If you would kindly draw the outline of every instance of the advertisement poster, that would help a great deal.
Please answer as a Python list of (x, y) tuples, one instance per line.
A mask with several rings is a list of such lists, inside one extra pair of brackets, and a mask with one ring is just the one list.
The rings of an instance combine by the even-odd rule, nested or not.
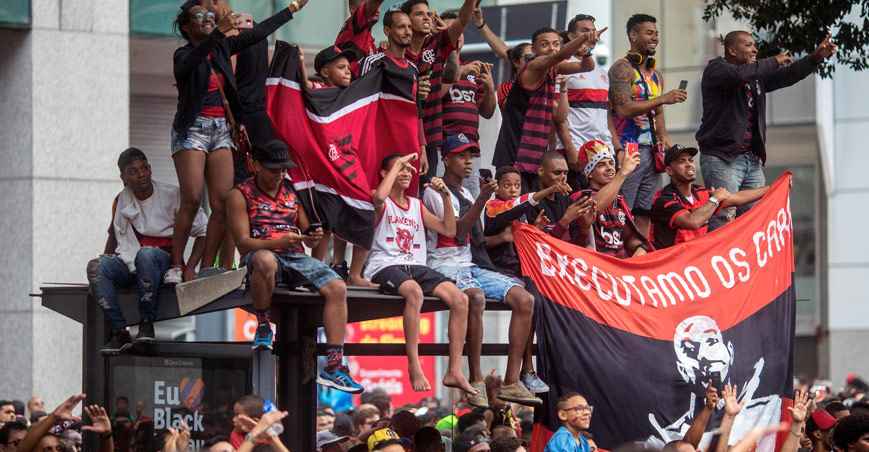
[[(423, 398), (435, 396), (434, 388), (441, 382), (435, 376), (435, 357), (424, 356), (420, 358), (423, 371), (433, 389), (426, 392), (413, 392), (407, 372), (407, 360), (405, 356), (347, 356), (347, 362), (353, 377), (366, 388), (381, 387), (392, 397), (392, 406), (398, 407), (408, 403), (416, 403)], [(401, 317), (395, 317), (348, 324), (345, 343), (391, 344), (404, 343), (403, 324)], [(234, 341), (253, 341), (256, 326), (255, 316), (237, 308), (234, 313)], [(420, 316), (420, 343), (435, 343), (436, 319), (435, 313), (425, 313)], [(337, 400), (328, 401), (325, 397), (323, 401), (338, 409), (346, 404)]]
[(122, 356), (112, 360), (111, 364), (109, 392), (111, 416), (115, 425), (129, 426), (129, 432), (122, 432), (118, 436), (136, 444), (145, 443), (163, 435), (168, 428), (178, 429), (184, 423), (191, 432), (191, 450), (199, 450), (205, 440), (216, 435), (228, 435), (232, 427), (232, 407), (234, 402), (248, 391), (250, 376), (248, 359), (220, 359), (181, 357), (158, 357)]

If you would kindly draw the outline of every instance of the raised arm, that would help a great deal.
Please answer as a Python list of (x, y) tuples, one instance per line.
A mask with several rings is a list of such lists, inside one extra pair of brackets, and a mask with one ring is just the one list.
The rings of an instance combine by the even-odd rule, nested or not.
[(702, 81), (703, 87), (724, 87), (733, 86), (755, 80), (764, 79), (772, 75), (778, 70), (780, 66), (790, 62), (790, 57), (785, 51), (778, 55), (758, 60), (754, 63), (743, 64), (739, 65), (728, 62), (724, 59), (712, 61), (704, 71)]
[(482, 90), (483, 96), (479, 106), (479, 115), (486, 119), (490, 119), (494, 114), (497, 104), (497, 98), (496, 89), (492, 73), (492, 65), (484, 62), (479, 78), (482, 83)]
[(374, 192), (372, 199), (375, 209), (376, 217), (379, 218), (383, 213), (385, 206), (385, 201), (390, 194), (397, 178), (400, 172), (404, 169), (414, 172), (415, 170), (411, 164), (417, 158), (417, 154), (408, 154), (397, 158), (393, 161), (388, 171)]
[(596, 66), (594, 59), (591, 55), (585, 55), (577, 61), (563, 61), (558, 66), (558, 74), (570, 74), (584, 72), (588, 72), (594, 70)]
[(456, 233), (456, 237), (465, 237), (470, 234), (472, 229), (481, 216), (486, 203), (497, 189), (497, 182), (493, 180), (489, 180), (485, 182), (481, 182), (480, 192), (470, 209), (461, 217), (457, 220)]
[(456, 219), (451, 200), (449, 190), (446, 186), (441, 178), (434, 177), (429, 184), (433, 191), (440, 196), (440, 201), (443, 208), (443, 217), (441, 218), (433, 214), (427, 209), (425, 205), (422, 205), (423, 217), (423, 222), (425, 227), (434, 231), (441, 235), (448, 237), (456, 237)]
[(539, 85), (549, 70), (559, 64), (571, 57), (582, 49), (586, 52), (596, 44), (600, 37), (608, 28), (604, 28), (595, 32), (581, 33), (574, 39), (570, 41), (560, 48), (559, 51), (551, 55), (540, 56), (532, 60), (527, 63), (525, 69), (520, 75), (520, 81), (523, 87), (530, 89)]
[(788, 408), (791, 413), (792, 422), (790, 428), (789, 434), (781, 447), (780, 452), (797, 452), (800, 446), (800, 439), (806, 422), (814, 407), (814, 401), (807, 391), (796, 390), (793, 406)]
[(502, 39), (494, 32), (491, 29), (486, 22), (480, 7), (476, 7), (473, 12), (473, 20), (475, 25), (484, 39), (495, 54), (497, 56), (507, 63), (511, 64), (509, 53), (510, 49)]
[(706, 402), (700, 413), (694, 419), (690, 427), (686, 433), (683, 439), (698, 448), (704, 432), (717, 406), (719, 399), (718, 391), (712, 384), (708, 384), (706, 391)]
[(722, 395), (725, 401), (724, 413), (719, 427), (720, 435), (718, 443), (715, 450), (709, 452), (727, 452), (729, 448), (728, 444), (733, 425), (735, 418), (742, 409), (737, 399), (737, 386), (728, 384), (723, 388)]
[(36, 447), (43, 436), (47, 435), (56, 423), (64, 421), (80, 421), (79, 416), (74, 416), (72, 412), (78, 404), (86, 398), (85, 394), (78, 394), (70, 397), (62, 403), (51, 413), (32, 426), (18, 446), (16, 452), (32, 452)]
[(448, 35), (453, 47), (457, 47), (459, 39), (466, 27), (471, 21), (476, 4), (479, 0), (464, 0), (463, 4), (458, 13), (458, 18), (450, 24), (447, 30)]
[(596, 206), (595, 213), (599, 214), (611, 205), (618, 195), (623, 184), (626, 179), (640, 164), (640, 157), (638, 152), (628, 156), (626, 152), (622, 152), (619, 157), (619, 167), (615, 175), (611, 181), (595, 193), (593, 197)]
[(227, 42), (231, 54), (235, 54), (248, 47), (266, 38), (273, 33), (279, 28), (293, 18), (293, 15), (303, 8), (307, 4), (309, 0), (294, 0), (289, 5), (267, 19), (255, 25), (252, 29), (244, 31), (235, 36), (227, 38)]

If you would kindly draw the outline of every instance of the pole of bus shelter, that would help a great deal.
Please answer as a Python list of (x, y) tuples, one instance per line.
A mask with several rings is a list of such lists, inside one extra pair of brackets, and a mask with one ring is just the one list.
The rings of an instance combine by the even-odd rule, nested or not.
[(300, 307), (288, 303), (278, 306), (276, 347), (277, 361), (277, 403), (280, 409), (288, 411), (288, 416), (283, 420), (284, 430), (281, 438), (290, 451), (316, 451), (316, 416), (317, 403), (316, 380), (314, 376), (316, 372), (316, 364), (313, 345), (316, 339), (316, 326), (310, 320), (312, 316), (305, 314)]

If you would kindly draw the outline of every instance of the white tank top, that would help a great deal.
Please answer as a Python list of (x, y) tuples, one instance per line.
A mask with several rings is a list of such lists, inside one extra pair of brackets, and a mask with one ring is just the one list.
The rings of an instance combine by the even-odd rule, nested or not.
[(426, 265), (427, 254), (425, 228), (423, 222), (421, 203), (418, 198), (410, 197), (406, 198), (409, 204), (407, 210), (399, 206), (391, 199), (387, 197), (384, 203), (384, 212), (376, 227), (372, 246), (364, 273), (364, 277), (369, 279), (383, 268), (393, 265)]

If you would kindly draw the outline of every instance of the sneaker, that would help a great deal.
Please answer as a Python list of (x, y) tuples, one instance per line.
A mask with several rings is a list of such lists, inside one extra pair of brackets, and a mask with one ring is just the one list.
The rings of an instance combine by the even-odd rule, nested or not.
[(270, 324), (265, 322), (258, 324), (252, 346), (253, 350), (273, 350), (273, 333)]
[(200, 269), (195, 278), (196, 279), (200, 279), (205, 278), (227, 272), (227, 270), (222, 267), (205, 267)]
[(531, 393), (536, 394), (547, 393), (550, 389), (548, 385), (541, 379), (539, 377), (534, 370), (530, 370), (522, 373), (520, 377), (520, 380), (523, 384)]
[(181, 267), (170, 267), (165, 273), (162, 281), (166, 284), (180, 284), (182, 281), (182, 271)]
[(125, 329), (112, 333), (112, 336), (108, 342), (100, 349), (100, 353), (107, 355), (117, 355), (122, 353), (131, 347), (133, 343), (130, 333)]
[(149, 321), (144, 321), (139, 324), (138, 333), (135, 339), (136, 342), (150, 342), (155, 340), (155, 332), (153, 323)]
[(519, 382), (509, 385), (502, 385), (497, 392), (497, 397), (502, 400), (528, 406), (542, 405), (543, 401), (532, 394), (521, 382)]
[(345, 260), (339, 264), (332, 264), (331, 269), (337, 273), (341, 279), (346, 280), (349, 278), (349, 268)]
[(341, 391), (353, 394), (362, 393), (364, 389), (360, 384), (353, 380), (349, 373), (349, 369), (345, 366), (339, 366), (330, 371), (325, 368), (319, 372), (316, 382), (321, 385), (331, 387)]
[(468, 403), (472, 406), (482, 408), (488, 408), (489, 406), (485, 382), (481, 381), (479, 382), (470, 382), (471, 386), (477, 391), (477, 395), (466, 394), (466, 398)]

